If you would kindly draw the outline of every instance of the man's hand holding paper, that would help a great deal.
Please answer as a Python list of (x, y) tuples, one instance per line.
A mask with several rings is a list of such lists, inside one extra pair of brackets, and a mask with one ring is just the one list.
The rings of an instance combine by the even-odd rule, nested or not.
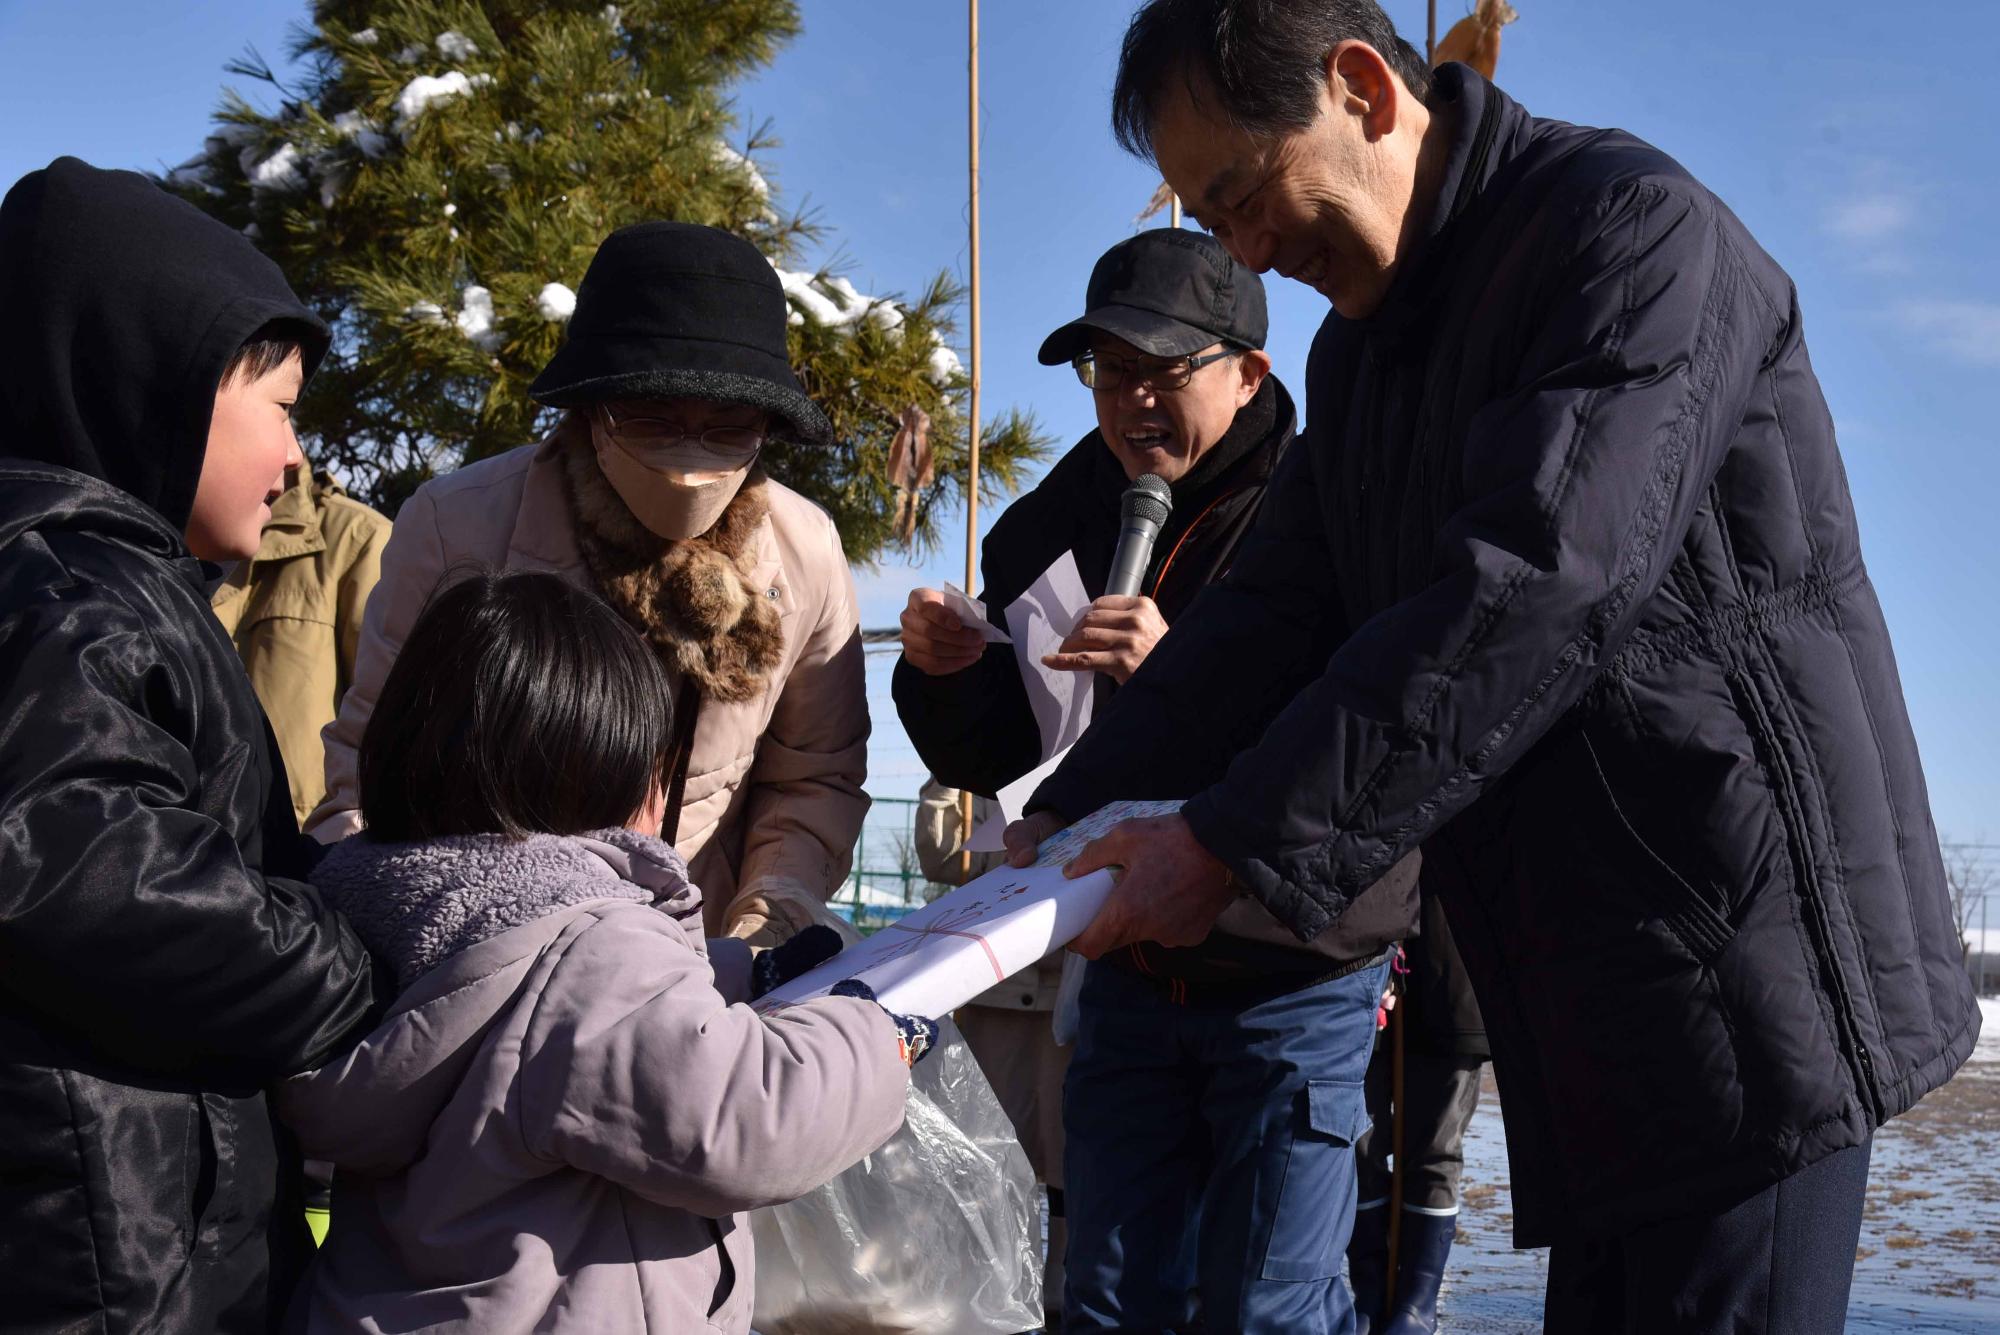
[(1169, 628), (1153, 599), (1141, 596), (1105, 595), (1095, 600), (1076, 623), (1057, 651), (1040, 660), (1049, 668), (1073, 672), (1101, 672), (1122, 685), (1127, 682)]
[(989, 641), (1005, 642), (1006, 636), (983, 621), (983, 610), (973, 613), (978, 604), (955, 589), (913, 589), (900, 620), (901, 641), (905, 659), (926, 675), (941, 676), (964, 670), (979, 661)]

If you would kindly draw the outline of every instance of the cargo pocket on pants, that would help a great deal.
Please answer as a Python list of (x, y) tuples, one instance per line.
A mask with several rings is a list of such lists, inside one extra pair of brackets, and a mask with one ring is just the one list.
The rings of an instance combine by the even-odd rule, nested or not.
[(1352, 1145), (1367, 1122), (1362, 1081), (1312, 1080), (1302, 1092), (1305, 1105), (1300, 1128), (1294, 1134), (1269, 1232), (1261, 1278), (1273, 1281), (1325, 1280), (1339, 1273), (1344, 1253), (1334, 1246), (1337, 1223), (1345, 1212), (1341, 1205), (1350, 1190), (1355, 1170)]

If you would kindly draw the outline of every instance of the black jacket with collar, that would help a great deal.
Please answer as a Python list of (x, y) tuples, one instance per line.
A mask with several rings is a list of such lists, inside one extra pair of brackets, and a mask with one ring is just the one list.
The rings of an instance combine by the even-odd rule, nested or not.
[(216, 388), (235, 349), (275, 318), (289, 322), (314, 356), (323, 336), (272, 266), (238, 236), (132, 174), (101, 172), (67, 158), (21, 182), (0, 207), (0, 696), (0, 1325), (11, 1331), (260, 1331), (271, 1329), (308, 1254), (297, 1157), (268, 1110), (263, 1086), (321, 1063), (367, 1024), (374, 993), (371, 963), (353, 932), (303, 881), (313, 849), (295, 826), (281, 758), (234, 648), (208, 608), (208, 577), (180, 536), (197, 491)]
[[(1441, 69), (1432, 99), (1451, 143), (1427, 230), (1373, 319), (1327, 318), (1308, 365), (1310, 433), (1289, 455), (1228, 578), (1205, 593), (1038, 794), (1034, 805), (1085, 812), (1160, 760), (1160, 741), (1260, 729), (1262, 738), (1186, 808), (1194, 833), (1301, 936), (1340, 916), (1382, 868), (1419, 844), (1477, 989), (1504, 1099), (1520, 1246), (1724, 1205), (1850, 1145), (1945, 1081), (1972, 1050), (1979, 1019), (1959, 951), (1916, 746), (1791, 282), (1721, 202), (1665, 155), (1626, 134), (1537, 119), (1462, 65)], [(1256, 691), (1215, 690), (1255, 656), (1277, 674), (1310, 662), (1316, 679), (1272, 713)], [(1312, 661), (1328, 627), (1339, 649)]]
[[(1156, 544), (1142, 587), (1172, 627), (1235, 560), (1296, 433), (1292, 397), (1272, 375), (1212, 452), (1174, 486), (1173, 511)], [(1073, 552), (1087, 593), (1101, 596), (1110, 570), (1120, 525), (1120, 501), (1130, 482), (1099, 431), (1092, 431), (1056, 463), (1037, 486), (1013, 502), (991, 529), (982, 549), (983, 603), (995, 619), (1066, 551)], [(939, 783), (990, 795), (1032, 770), (1039, 761), (1039, 736), (1012, 646), (995, 643), (975, 666), (945, 677), (930, 677), (899, 660), (894, 673), (894, 694), (904, 727)], [(1302, 977), (1326, 971), (1328, 958), (1350, 962), (1378, 956), (1386, 945), (1414, 933), (1416, 913), (1413, 860), (1322, 941), (1313, 954), (1213, 940), (1203, 949), (1172, 951), (1146, 946), (1148, 972), (1203, 981), (1271, 968)], [(1255, 741), (1255, 734), (1203, 733), (1157, 757), (1143, 775), (1134, 775), (1107, 800), (1186, 797), (1222, 775), (1233, 753)], [(1303, 684), (1304, 676), (1266, 682), (1241, 668), (1217, 688), (1263, 691), (1268, 697)], [(1100, 713), (1117, 688), (1110, 677), (1098, 677), (1096, 705)]]
[[(1290, 394), (1270, 375), (1256, 398), (1241, 411), (1224, 439), (1175, 486), (1173, 510), (1155, 545), (1142, 586), (1170, 625), (1199, 591), (1225, 570), (1253, 521), (1273, 472), (1295, 435), (1296, 415)], [(1094, 599), (1104, 592), (1120, 527), (1120, 501), (1130, 482), (1099, 430), (1092, 430), (1055, 463), (1034, 488), (1014, 500), (995, 522), (982, 545), (982, 600), (994, 624), (1004, 628), (1003, 611), (1066, 552), (1073, 552), (1085, 590)], [(901, 720), (920, 756), (941, 784), (991, 796), (1039, 764), (1039, 735), (1011, 645), (993, 643), (975, 666), (946, 677), (929, 677), (899, 658), (892, 683)], [(1112, 679), (1099, 675), (1096, 688), (1099, 708), (1116, 688)]]

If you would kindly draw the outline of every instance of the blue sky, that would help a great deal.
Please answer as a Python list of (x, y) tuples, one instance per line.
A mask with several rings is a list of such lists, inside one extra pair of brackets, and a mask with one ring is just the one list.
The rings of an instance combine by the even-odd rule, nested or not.
[[(2000, 485), (1993, 391), (2000, 376), (2000, 147), (1982, 55), (2000, 47), (2000, 4), (1909, 0), (1892, 7), (1852, 0), (1674, 3), (1514, 0), (1524, 17), (1506, 32), (1499, 83), (1538, 114), (1632, 130), (1674, 154), (1731, 206), (1798, 283), (1810, 347), (1838, 424), (1869, 561), (1890, 621), (1942, 832), (2000, 839), (2000, 716), (1991, 667), (2000, 649)], [(1111, 143), (1105, 111), (1126, 0), (988, 0), (982, 50), (986, 403), (1027, 406), (1067, 442), (1093, 425), (1088, 397), (1067, 373), (1034, 363), (1040, 337), (1078, 310), (1091, 262), (1130, 231), (1157, 178)], [(916, 292), (937, 269), (965, 267), (965, 8), (915, 0), (806, 0), (804, 35), (739, 93), (745, 123), (770, 119), (783, 144), (762, 161), (783, 196), (813, 204), (829, 228), (828, 255), (864, 292)], [(196, 149), (225, 78), (221, 64), (252, 42), (275, 60), (305, 5), (228, 0), (78, 5), (0, 0), (0, 183), (67, 151), (108, 166), (170, 166)], [(1295, 386), (1325, 305), (1314, 293), (1273, 278), (1271, 343), (1279, 374)], [(885, 657), (870, 672), (877, 731), (874, 789), (885, 796), (909, 793), (921, 775), (887, 698)], [(862, 578), (865, 621), (889, 626), (911, 585), (960, 578), (957, 543), (918, 567), (890, 564)], [(1389, 13), (1420, 43), (1423, 4), (1389, 0)], [(1464, 0), (1441, 0), (1441, 23), (1462, 12)]]

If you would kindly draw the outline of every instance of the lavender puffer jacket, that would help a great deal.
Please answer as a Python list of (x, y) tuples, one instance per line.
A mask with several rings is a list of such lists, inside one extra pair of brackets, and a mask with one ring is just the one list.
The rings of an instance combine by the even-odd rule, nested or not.
[(743, 1005), (749, 957), (741, 942), (717, 942), (712, 962), (701, 931), (700, 897), (674, 850), (656, 840), (618, 830), (584, 838), (461, 838), (392, 846), (351, 838), (330, 851), (314, 879), (405, 989), (382, 1024), (346, 1057), (282, 1086), (278, 1106), (308, 1155), (338, 1165), (333, 1227), (290, 1314), (298, 1331), (564, 1331), (747, 1332), (755, 1272), (745, 1210), (803, 1195), (877, 1147), (901, 1124), (907, 1082), (892, 1022), (871, 1002), (829, 997), (764, 1020)]

